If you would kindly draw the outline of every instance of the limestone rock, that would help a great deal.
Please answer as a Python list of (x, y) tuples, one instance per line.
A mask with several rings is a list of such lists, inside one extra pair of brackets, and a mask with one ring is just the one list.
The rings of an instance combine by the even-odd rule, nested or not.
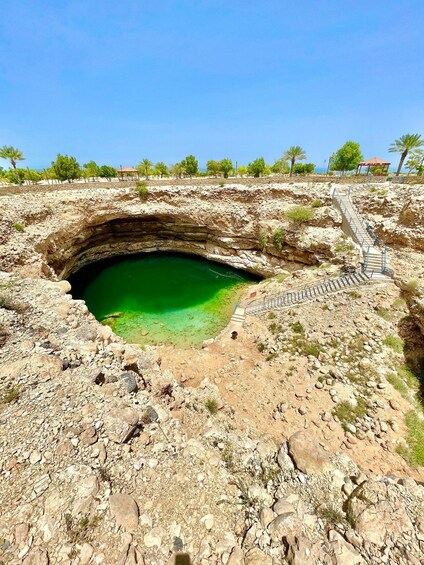
[(288, 453), (288, 448), (287, 443), (283, 443), (285, 444), (282, 444), (278, 452), (277, 461), (279, 466), (281, 470), (286, 472), (291, 471), (295, 469), (293, 462)]
[(262, 508), (260, 512), (260, 520), (262, 527), (266, 528), (270, 523), (276, 517), (276, 513), (272, 510), (269, 508)]
[(244, 560), (245, 565), (272, 565), (272, 558), (264, 553), (264, 552), (257, 548), (253, 548), (248, 551), (245, 557), (245, 562)]
[(139, 550), (132, 545), (133, 544), (129, 544), (125, 546), (125, 547), (118, 561), (117, 565), (146, 565), (143, 557)]
[(287, 536), (286, 540), (289, 547), (286, 557), (289, 565), (315, 565), (319, 562), (318, 559), (321, 555), (321, 551), (320, 544), (318, 543), (313, 544), (310, 540), (303, 536)]
[(55, 284), (64, 294), (65, 292), (65, 294), (70, 292), (72, 288), (70, 283), (66, 280), (63, 280), (56, 283)]
[(21, 565), (49, 565), (50, 561), (47, 551), (39, 548), (33, 548), (28, 554), (23, 561)]
[(227, 563), (227, 565), (243, 565), (245, 564), (244, 557), (244, 553), (242, 549), (238, 546), (236, 544), (232, 550), (229, 559)]
[(88, 543), (83, 543), (85, 544), (82, 544), (79, 556), (81, 565), (88, 565), (94, 553), (94, 549), (92, 545)]
[(109, 500), (110, 510), (116, 521), (125, 531), (132, 532), (136, 530), (138, 526), (139, 510), (136, 502), (128, 495), (123, 493), (120, 493), (109, 496)]
[(278, 515), (269, 525), (268, 528), (271, 538), (274, 543), (280, 543), (285, 538), (290, 535), (295, 536), (299, 535), (301, 533), (302, 525), (299, 517), (296, 512), (284, 512), (286, 513)]
[(356, 549), (343, 538), (343, 536), (334, 530), (331, 530), (328, 536), (335, 560), (335, 565), (365, 565), (366, 563)]
[(289, 452), (293, 459), (297, 468), (307, 474), (320, 473), (333, 470), (333, 466), (330, 461), (326, 452), (311, 435), (303, 431), (298, 431), (291, 436), (288, 441)]
[(399, 536), (404, 533), (413, 531), (413, 525), (406, 511), (405, 505), (399, 497), (395, 497), (386, 484), (370, 479), (358, 486), (352, 493), (348, 502), (348, 512), (354, 523), (356, 531), (362, 536), (365, 541), (376, 544), (380, 547), (384, 544), (387, 537)]
[(106, 416), (104, 424), (108, 438), (116, 443), (123, 443), (129, 440), (133, 434), (138, 424), (139, 420), (137, 412), (133, 409), (129, 407), (124, 407), (120, 408), (113, 408)]

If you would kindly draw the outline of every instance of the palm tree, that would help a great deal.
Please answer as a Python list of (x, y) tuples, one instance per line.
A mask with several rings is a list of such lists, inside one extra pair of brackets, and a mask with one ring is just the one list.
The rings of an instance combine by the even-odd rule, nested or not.
[(15, 171), (18, 182), (18, 184), (21, 184), (21, 180), (16, 165), (17, 161), (24, 160), (25, 158), (22, 152), (16, 148), (12, 146), (4, 146), (0, 148), (0, 158), (4, 159), (9, 160), (11, 164)]
[(292, 176), (294, 164), (295, 164), (296, 160), (304, 160), (306, 159), (306, 155), (303, 149), (299, 146), (291, 146), (283, 155), (282, 159), (286, 161), (290, 161), (290, 177)]
[(404, 162), (409, 152), (414, 149), (418, 149), (424, 145), (424, 140), (420, 134), (405, 134), (395, 141), (389, 148), (389, 152), (400, 152), (401, 156), (398, 168), (395, 176), (399, 176), (401, 170)]
[(149, 159), (145, 158), (136, 167), (139, 172), (144, 175), (146, 179), (148, 179), (151, 168), (152, 168), (153, 164)]

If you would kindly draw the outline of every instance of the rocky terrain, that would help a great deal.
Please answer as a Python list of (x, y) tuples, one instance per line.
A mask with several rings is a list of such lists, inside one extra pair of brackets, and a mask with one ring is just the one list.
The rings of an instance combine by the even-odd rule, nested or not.
[[(329, 185), (275, 185), (252, 187), (152, 187), (145, 202), (127, 188), (85, 189), (0, 196), (0, 503), (0, 562), (7, 564), (81, 564), (160, 565), (171, 563), (176, 552), (187, 551), (196, 565), (420, 564), (424, 562), (424, 476), (416, 430), (422, 439), (419, 368), (424, 352), (423, 282), (424, 200), (421, 188), (386, 185), (355, 187), (355, 202), (388, 246), (396, 273), (395, 282), (378, 281), (291, 309), (247, 317), (236, 341), (226, 331), (201, 349), (179, 350), (169, 346), (142, 348), (124, 341), (94, 319), (83, 302), (73, 299), (65, 276), (88, 261), (116, 254), (167, 249), (197, 253), (269, 277), (254, 288), (259, 297), (333, 276), (342, 262), (359, 263), (358, 248), (342, 234), (339, 215), (331, 208)], [(314, 206), (314, 217), (302, 227), (288, 220), (284, 212), (299, 204)], [(282, 242), (274, 236), (279, 229), (283, 234)]]

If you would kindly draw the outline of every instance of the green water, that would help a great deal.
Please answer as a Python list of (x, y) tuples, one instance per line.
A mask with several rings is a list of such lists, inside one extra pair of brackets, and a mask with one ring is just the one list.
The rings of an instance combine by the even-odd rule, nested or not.
[(99, 321), (111, 326), (115, 333), (132, 343), (149, 344), (171, 343), (183, 347), (200, 344), (206, 339), (216, 336), (227, 325), (239, 296), (258, 278), (235, 269), (194, 256), (172, 253), (151, 253), (107, 259), (84, 267), (70, 277), (73, 298), (84, 299), (87, 306)]

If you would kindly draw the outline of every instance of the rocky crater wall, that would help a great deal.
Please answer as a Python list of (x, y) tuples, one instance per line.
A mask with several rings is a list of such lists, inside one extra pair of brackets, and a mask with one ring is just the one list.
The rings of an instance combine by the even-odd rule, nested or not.
[[(176, 251), (195, 254), (264, 276), (269, 276), (304, 265), (312, 265), (327, 260), (337, 259), (336, 245), (341, 236), (337, 214), (323, 201), (323, 206), (315, 210), (314, 218), (305, 227), (288, 222), (285, 216), (287, 209), (302, 202), (309, 204), (315, 196), (301, 187), (294, 190), (290, 188), (202, 187), (170, 187), (166, 190), (160, 187), (150, 190), (147, 201), (142, 201), (129, 188), (89, 189), (39, 195), (33, 194), (5, 197), (1, 201), (7, 206), (8, 214), (2, 216), (3, 236), (0, 245), (1, 254), (0, 269), (7, 271), (17, 270), (25, 276), (40, 276), (55, 279), (65, 278), (84, 264), (117, 255), (157, 251)], [(282, 246), (276, 246), (273, 237), (277, 229), (283, 233)], [(16, 222), (22, 225), (23, 231), (16, 230)]]

